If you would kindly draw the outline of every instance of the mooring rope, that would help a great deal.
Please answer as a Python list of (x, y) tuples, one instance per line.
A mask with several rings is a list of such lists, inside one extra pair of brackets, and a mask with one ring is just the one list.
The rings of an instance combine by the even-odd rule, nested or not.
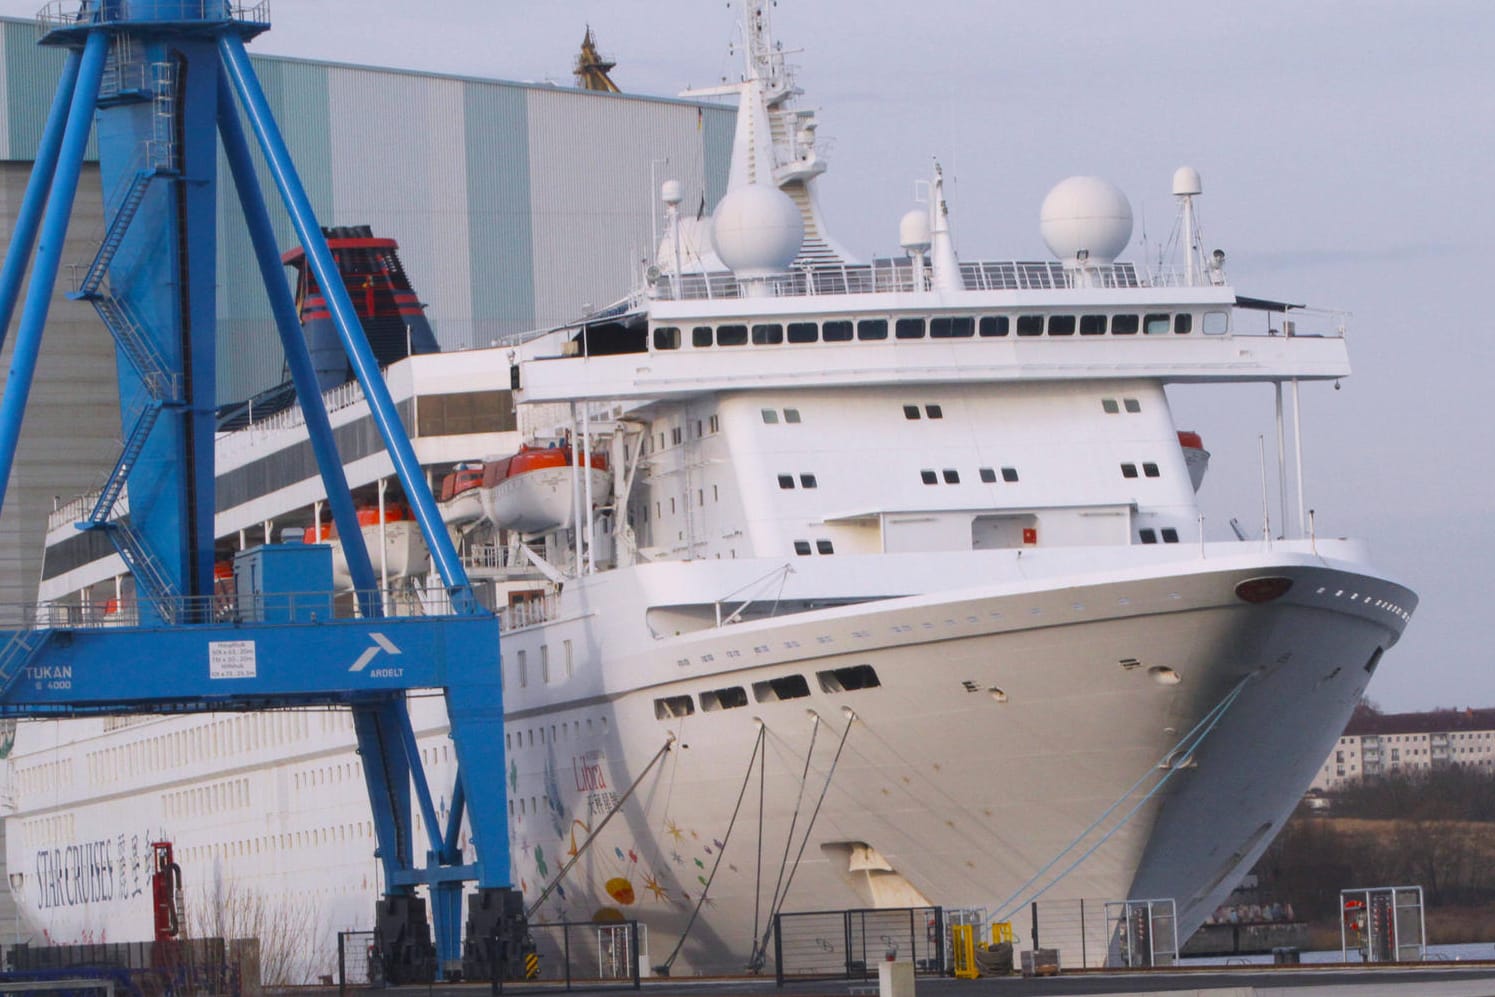
[[(1103, 845), (1161, 790), (1191, 757), (1237, 699), (1247, 683), (1254, 677), (1254, 673), (1245, 676), (1182, 738), (1074, 839), (999, 905), (1000, 912), (993, 920), (1005, 921), (1024, 906), (1034, 902), (1055, 886)], [(1128, 810), (1119, 821), (1047, 884), (1027, 898), (1018, 902), (1013, 902), (1042, 878), (1112, 814), (1155, 773), (1157, 767), (1173, 759), (1165, 775)]]
[(670, 749), (675, 739), (672, 733), (664, 744), (600, 822), (588, 835), (576, 852), (562, 867), (540, 895), (525, 911), (526, 918), (531, 917), (560, 883), (565, 876), (581, 857), (611, 819), (622, 807), (654, 766)]
[(663, 963), (654, 967), (656, 974), (667, 977), (692, 928), (705, 901), (723, 858), (726, 846), (729, 841), (747, 789), (753, 775), (753, 764), (758, 758), (766, 737), (766, 728), (760, 725), (758, 734), (728, 827), (717, 848), (715, 861), (691, 914), (673, 950)]
[[(850, 714), (826, 777), (821, 792), (808, 822), (792, 867), (790, 867), (788, 878), (784, 881), (782, 895), (776, 891), (761, 938), (756, 941), (748, 969), (755, 972), (761, 968), (766, 960), (766, 947), (774, 919), (786, 901), (790, 887), (827, 794), (852, 726), (856, 720), (855, 712)], [(817, 714), (817, 731), (819, 718)]]

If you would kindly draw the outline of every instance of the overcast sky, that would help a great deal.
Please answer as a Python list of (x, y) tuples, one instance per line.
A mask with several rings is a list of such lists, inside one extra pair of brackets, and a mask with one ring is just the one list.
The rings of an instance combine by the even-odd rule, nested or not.
[[(1349, 310), (1353, 376), (1339, 389), (1305, 386), (1306, 492), (1321, 534), (1367, 537), (1378, 565), (1422, 596), (1406, 638), (1385, 660), (1369, 692), (1386, 709), (1495, 705), (1484, 593), (1495, 577), (1495, 471), (1485, 463), (1495, 452), (1495, 342), (1483, 294), (1495, 280), (1495, 201), (1490, 186), (1495, 150), (1495, 4), (1485, 0), (1198, 3), (785, 0), (774, 12), (777, 35), (799, 65), (806, 103), (821, 110), (819, 135), (832, 167), (819, 186), (829, 226), (847, 248), (864, 257), (895, 252), (897, 223), (934, 156), (947, 168), (955, 245), (963, 258), (1045, 258), (1036, 218), (1045, 191), (1069, 174), (1104, 175), (1129, 193), (1138, 222), (1128, 257), (1140, 260), (1143, 229), (1155, 246), (1174, 224), (1171, 172), (1185, 162), (1200, 169), (1205, 189), (1198, 205), (1207, 244), (1225, 250), (1230, 277), (1241, 293)], [(618, 65), (613, 78), (625, 91), (667, 95), (736, 75), (741, 61), (729, 52), (740, 0), (274, 0), (274, 27), (251, 51), (496, 78), (571, 83), (570, 67), (586, 24)], [(1200, 431), (1215, 457), (1201, 495), (1211, 536), (1226, 536), (1232, 516), (1253, 530), (1262, 522), (1256, 435), (1273, 433), (1270, 388), (1174, 390), (1178, 426)], [(0, 14), (30, 16), (37, 0), (0, 0)]]

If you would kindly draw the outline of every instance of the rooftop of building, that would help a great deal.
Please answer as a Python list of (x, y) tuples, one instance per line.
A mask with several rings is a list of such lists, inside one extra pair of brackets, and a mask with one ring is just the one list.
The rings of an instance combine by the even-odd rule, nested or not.
[(1345, 736), (1408, 734), (1422, 734), (1495, 730), (1495, 708), (1449, 708), (1418, 712), (1386, 714), (1362, 704), (1355, 711), (1344, 732)]

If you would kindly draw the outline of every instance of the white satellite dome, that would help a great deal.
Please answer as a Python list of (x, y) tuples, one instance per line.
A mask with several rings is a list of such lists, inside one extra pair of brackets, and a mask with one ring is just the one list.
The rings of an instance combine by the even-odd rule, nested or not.
[(1043, 201), (1040, 214), (1040, 230), (1044, 240), (1055, 257), (1066, 262), (1074, 261), (1082, 251), (1091, 263), (1111, 263), (1125, 248), (1132, 233), (1133, 217), (1129, 202), (1121, 189), (1099, 177), (1077, 176), (1063, 180), (1052, 189)]
[(927, 252), (931, 246), (932, 236), (927, 209), (912, 209), (900, 219), (899, 231), (900, 246), (909, 253), (920, 253)]
[(712, 240), (720, 260), (739, 277), (753, 279), (784, 273), (798, 254), (803, 241), (803, 222), (799, 209), (790, 197), (777, 188), (759, 184), (753, 184), (733, 190), (720, 200), (713, 215)]

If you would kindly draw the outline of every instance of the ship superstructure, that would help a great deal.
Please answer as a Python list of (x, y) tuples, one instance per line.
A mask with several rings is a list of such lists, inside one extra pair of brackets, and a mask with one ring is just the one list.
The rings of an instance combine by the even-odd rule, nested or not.
[[(936, 904), (1006, 911), (1033, 897), (1173, 898), (1183, 933), (1204, 920), (1273, 838), (1415, 607), (1415, 595), (1371, 568), (1359, 542), (1315, 537), (1309, 520), (1227, 541), (1206, 527), (1197, 500), (1206, 442), (1173, 421), (1169, 385), (1274, 383), (1280, 398), (1349, 373), (1342, 317), (1239, 296), (1196, 238), (1194, 170), (1173, 176), (1184, 232), (1180, 266), (1146, 267), (1119, 259), (1131, 237), (1130, 206), (1111, 184), (1083, 176), (1057, 184), (1039, 214), (1051, 261), (961, 261), (937, 169), (925, 204), (900, 220), (901, 257), (856, 264), (823, 233), (812, 184), (824, 167), (761, 3), (751, 5), (732, 184), (710, 219), (697, 219), (671, 183), (662, 191), (670, 226), (632, 295), (582, 321), (489, 350), (411, 356), (389, 366), (387, 380), (479, 594), (501, 613), (508, 772), (492, 775), (509, 802), (514, 877), (539, 920), (637, 919), (647, 926), (649, 962), (676, 972), (763, 969), (768, 921), (775, 910)], [(179, 862), (277, 897), (298, 891), (335, 927), (359, 927), (378, 882), (358, 760), (344, 716), (304, 714), (31, 724), (17, 738), (8, 849), (26, 916), (56, 940), (115, 938), (135, 895), (80, 896), (46, 886), (55, 856), (88, 841), (129, 869), (135, 830), (175, 840)], [(220, 555), (290, 528), (328, 538), (299, 416), (288, 411), (218, 438)], [(72, 536), (67, 508), (53, 518), (43, 588), (54, 608), (129, 616), (133, 589), (120, 563)], [(326, 395), (350, 481), (362, 497), (371, 551), (386, 550), (399, 522), (389, 463), (369, 433), (367, 407), (351, 383)], [(382, 563), (387, 612), (417, 614), (440, 604), (441, 592), (408, 549)], [(440, 701), (410, 703), (428, 769), (451, 763)], [(1272, 316), (1271, 329), (1249, 334), (1242, 307)], [(1282, 422), (1279, 466), (1297, 459)]]

